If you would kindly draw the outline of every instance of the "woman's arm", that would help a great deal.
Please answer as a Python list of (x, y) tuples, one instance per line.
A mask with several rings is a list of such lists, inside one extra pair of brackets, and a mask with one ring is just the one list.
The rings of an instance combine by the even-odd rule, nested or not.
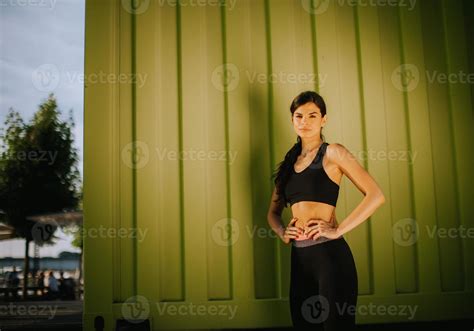
[(370, 174), (359, 164), (357, 160), (343, 145), (335, 143), (336, 144), (330, 144), (327, 149), (327, 154), (328, 160), (338, 165), (340, 169), (355, 185), (364, 195), (364, 197), (360, 203), (337, 227), (337, 232), (339, 236), (344, 234), (356, 227), (367, 219), (385, 202), (385, 198), (383, 192)]
[(281, 202), (279, 203), (275, 202), (278, 196), (276, 192), (276, 187), (274, 187), (267, 215), (267, 219), (270, 226), (281, 239), (283, 239), (285, 228), (281, 217), (284, 206)]
[(331, 216), (330, 223), (333, 227), (337, 227), (338, 225), (335, 212), (335, 207)]

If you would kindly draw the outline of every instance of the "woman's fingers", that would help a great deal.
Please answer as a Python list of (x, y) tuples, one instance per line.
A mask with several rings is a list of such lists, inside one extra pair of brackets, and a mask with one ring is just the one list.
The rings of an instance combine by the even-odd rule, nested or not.
[(324, 231), (330, 227), (328, 224), (320, 223), (317, 224), (312, 226), (307, 227), (304, 233), (308, 235), (315, 231)]
[(291, 229), (295, 230), (297, 233), (302, 234), (303, 234), (304, 230), (298, 227), (291, 227)]
[(317, 239), (312, 237), (316, 235), (318, 236), (322, 233), (321, 229), (313, 229), (313, 230), (308, 233), (307, 232), (307, 237), (310, 238), (315, 239)]
[(288, 228), (287, 231), (288, 234), (297, 235), (299, 235), (301, 233), (299, 229), (294, 227), (290, 227), (292, 228)]
[(324, 220), (318, 219), (313, 219), (308, 221), (305, 227), (305, 233), (309, 232), (312, 229), (319, 227), (327, 228), (332, 227), (332, 224), (331, 224)]
[(309, 219), (303, 229), (295, 225), (298, 219), (294, 216), (290, 221), (286, 229), (285, 234), (290, 238), (296, 238), (300, 235), (306, 235), (309, 239), (313, 236), (316, 238), (322, 235), (325, 231), (331, 227), (331, 223), (321, 219)]
[(320, 224), (317, 224), (313, 225), (307, 225), (305, 228), (305, 229), (304, 233), (306, 234), (315, 229), (319, 229), (321, 226)]
[(318, 224), (322, 222), (326, 222), (324, 220), (318, 219), (311, 219), (306, 223), (306, 227), (307, 226)]
[(296, 227), (292, 226), (288, 226), (285, 230), (285, 236), (288, 238), (293, 238), (291, 239), (297, 238), (301, 233), (302, 235), (302, 230)]
[(309, 228), (306, 233), (307, 237), (311, 238), (315, 240), (321, 236), (323, 236), (327, 233), (329, 233), (328, 231), (333, 228), (332, 226), (324, 222), (321, 222)]
[(296, 223), (297, 219), (298, 218), (294, 217), (290, 220), (289, 225), (290, 226), (292, 226)]
[(286, 233), (285, 236), (286, 238), (295, 239), (298, 237), (298, 234), (292, 233)]

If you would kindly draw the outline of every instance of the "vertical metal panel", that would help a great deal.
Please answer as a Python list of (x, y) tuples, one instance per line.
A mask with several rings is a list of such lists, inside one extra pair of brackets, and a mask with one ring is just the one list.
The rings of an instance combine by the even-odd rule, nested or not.
[[(322, 78), (329, 81), (332, 85), (322, 88), (321, 93), (327, 93), (330, 98), (329, 103), (328, 115), (329, 125), (325, 125), (330, 132), (329, 142), (340, 142), (350, 149), (364, 167), (367, 167), (367, 159), (360, 152), (365, 150), (364, 134), (366, 123), (363, 109), (362, 88), (360, 82), (362, 78), (362, 71), (360, 59), (360, 33), (358, 29), (358, 16), (355, 7), (351, 6), (337, 6), (329, 7), (328, 14), (333, 11), (334, 18), (331, 22), (337, 42), (337, 48), (325, 50), (324, 46), (318, 47), (318, 53), (323, 57), (327, 57), (327, 61), (322, 61), (319, 72), (323, 73)], [(373, 263), (371, 244), (372, 229), (368, 221), (344, 236), (352, 248), (355, 260), (358, 267), (359, 295), (370, 295), (374, 292)], [(340, 197), (336, 210), (339, 222), (359, 204), (363, 195), (346, 176), (342, 179)], [(323, 22), (320, 26), (320, 39), (331, 37), (325, 35), (326, 25), (330, 22)], [(330, 60), (332, 71), (325, 72), (325, 63)]]
[[(474, 72), (474, 2), (467, 0), (463, 0), (462, 5), (463, 11), (462, 9), (464, 21), (457, 18), (457, 22), (461, 25), (463, 25), (466, 31), (465, 36), (466, 45), (469, 65), (468, 64), (469, 72)], [(471, 104), (474, 104), (474, 84), (471, 84)], [(465, 40), (458, 40), (462, 44)], [(472, 109), (474, 113), (474, 106)]]
[[(398, 12), (396, 7), (379, 8), (379, 18), (380, 34), (384, 41), (380, 45), (383, 81), (383, 93), (386, 123), (387, 150), (394, 152), (395, 158), (388, 158), (390, 184), (387, 193), (390, 198), (390, 209), (391, 217), (385, 218), (390, 220), (389, 225), (393, 227), (401, 220), (414, 217), (412, 186), (410, 172), (412, 165), (412, 160), (407, 158), (408, 154), (402, 155), (404, 151), (414, 152), (409, 149), (408, 114), (404, 102), (404, 91), (396, 88), (393, 81), (393, 74), (402, 61), (402, 48)], [(407, 246), (401, 246), (392, 241), (394, 261), (395, 293), (412, 293), (417, 291), (417, 280), (416, 249), (415, 245)], [(393, 231), (403, 230), (397, 227)]]
[[(360, 82), (361, 96), (363, 103), (363, 113), (365, 149), (379, 151), (387, 150), (386, 122), (386, 116), (384, 108), (384, 90), (380, 42), (381, 44), (377, 7), (371, 6), (357, 8), (357, 16), (360, 65)], [(371, 239), (372, 243), (371, 247), (373, 260), (373, 275), (374, 281), (373, 288), (374, 294), (382, 296), (394, 295), (393, 243), (391, 236), (391, 223), (386, 221), (390, 218), (390, 209), (385, 205), (370, 218)], [(386, 199), (390, 200), (389, 183), (389, 176), (387, 159), (377, 156), (373, 157), (369, 153), (365, 165), (368, 170), (385, 192)]]
[[(268, 51), (269, 61), (271, 65), (270, 71), (266, 73), (272, 92), (271, 97), (272, 106), (270, 110), (270, 139), (272, 155), (272, 166), (274, 170), (288, 150), (297, 140), (292, 128), (291, 115), (289, 108), (292, 98), (302, 90), (314, 89), (314, 82), (297, 76), (296, 73), (308, 78), (314, 71), (312, 66), (313, 50), (310, 40), (311, 27), (310, 20), (301, 3), (290, 0), (281, 0), (279, 1), (267, 1), (267, 12), (269, 24), (267, 38), (270, 38), (271, 47)], [(278, 288), (277, 297), (288, 296), (289, 273), (288, 269), (290, 256), (288, 247), (279, 242), (277, 246), (277, 268), (275, 272)], [(289, 218), (289, 214), (287, 209), (283, 217), (286, 222)], [(265, 204), (268, 206), (269, 201)], [(263, 284), (265, 280), (260, 283)]]
[[(271, 159), (272, 151), (270, 142), (271, 136), (271, 119), (272, 91), (271, 86), (265, 78), (271, 70), (271, 58), (269, 54), (271, 47), (271, 40), (268, 36), (270, 32), (270, 18), (268, 14), (268, 3), (263, 0), (245, 2), (250, 14), (248, 31), (250, 42), (250, 48), (246, 50), (250, 60), (248, 64), (248, 73), (245, 78), (250, 84), (242, 86), (249, 97), (249, 108), (250, 114), (249, 119), (250, 145), (250, 162), (247, 166), (251, 168), (251, 207), (253, 211), (251, 224), (255, 229), (265, 228), (267, 207), (258, 197), (266, 196), (268, 200), (271, 195), (269, 180), (262, 182), (258, 179), (270, 178), (272, 163)], [(267, 237), (262, 240), (252, 240), (253, 266), (253, 274), (254, 280), (253, 284), (254, 298), (263, 299), (275, 297), (278, 289), (278, 283), (276, 275), (278, 274), (278, 243)], [(253, 126), (252, 123), (259, 123)]]
[[(229, 87), (225, 93), (227, 102), (228, 134), (229, 144), (227, 154), (229, 167), (231, 222), (235, 221), (238, 225), (232, 241), (232, 280), (232, 300), (252, 300), (255, 296), (256, 270), (259, 266), (255, 262), (254, 255), (253, 238), (259, 229), (257, 220), (263, 216), (262, 210), (252, 209), (253, 199), (253, 189), (249, 182), (256, 182), (259, 177), (251, 141), (252, 137), (252, 117), (260, 108), (252, 98), (249, 77), (256, 70), (257, 64), (252, 67), (252, 58), (263, 58), (260, 54), (253, 56), (247, 51), (251, 49), (256, 52), (265, 50), (251, 36), (251, 26), (254, 32), (264, 29), (264, 23), (255, 24), (251, 21), (263, 14), (263, 6), (257, 2), (258, 8), (251, 8), (250, 2), (236, 2), (234, 10), (230, 11), (223, 9), (222, 15), (225, 26), (223, 33), (225, 38), (223, 62), (227, 67), (219, 66), (214, 69), (215, 73), (226, 73), (221, 83), (214, 88)], [(265, 35), (259, 33), (255, 35)]]
[[(216, 275), (227, 288), (229, 280), (228, 250), (232, 246), (219, 246), (214, 244), (210, 235), (213, 225), (220, 220), (227, 217), (227, 192), (225, 163), (211, 160), (209, 156), (212, 151), (226, 151), (223, 95), (211, 86), (212, 71), (221, 61), (222, 48), (220, 34), (219, 12), (216, 7), (207, 8), (203, 6), (194, 7), (186, 6), (181, 9), (182, 72), (183, 146), (184, 152), (198, 152), (196, 159), (190, 158), (183, 161), (184, 205), (184, 215), (185, 225), (184, 234), (185, 256), (185, 287), (186, 299), (195, 300), (206, 300), (214, 298), (209, 289), (213, 275), (212, 266), (216, 263), (221, 265), (220, 274)], [(224, 292), (223, 297), (228, 298), (229, 294)], [(213, 258), (220, 260), (214, 263)]]
[[(413, 187), (414, 205), (413, 219), (423, 230), (426, 226), (433, 227), (436, 223), (436, 213), (432, 207), (435, 206), (433, 162), (433, 158), (430, 139), (429, 110), (427, 99), (427, 84), (424, 75), (420, 75), (417, 87), (412, 90), (410, 85), (402, 85), (402, 89), (410, 93), (405, 93), (409, 140), (409, 151), (417, 152), (416, 160), (411, 167), (411, 179)], [(420, 5), (416, 4), (412, 11), (405, 7), (399, 7), (402, 47), (402, 64), (409, 64), (415, 66), (422, 73), (426, 72), (423, 55), (423, 43), (420, 18)], [(427, 232), (421, 230), (415, 245), (406, 248), (415, 247), (417, 256), (417, 290), (423, 292), (440, 292), (438, 249), (437, 241), (431, 240)], [(408, 232), (403, 235), (410, 235), (411, 228), (408, 228)], [(412, 66), (407, 70), (414, 70)]]
[[(119, 140), (119, 146), (112, 148), (115, 156), (113, 163), (118, 167), (118, 173), (114, 173), (114, 184), (118, 183), (120, 189), (115, 189), (114, 194), (120, 197), (114, 208), (114, 225), (118, 231), (122, 230), (128, 232), (136, 226), (134, 217), (135, 211), (135, 196), (133, 151), (134, 133), (134, 108), (132, 102), (133, 86), (131, 80), (126, 80), (120, 84), (116, 84), (117, 94), (113, 96), (119, 98), (114, 115), (114, 120), (111, 124), (115, 134), (113, 141)], [(114, 301), (121, 302), (136, 294), (136, 251), (135, 240), (129, 236), (117, 236), (114, 240), (114, 263)], [(133, 75), (132, 61), (134, 55), (131, 51), (133, 47), (132, 16), (118, 4), (114, 4), (116, 8), (115, 14), (117, 34), (113, 36), (114, 40), (118, 47), (119, 51), (114, 50), (109, 56), (115, 56), (119, 66), (111, 73), (111, 77), (117, 77), (121, 74), (129, 78)]]
[[(184, 224), (183, 201), (182, 197), (183, 183), (182, 179), (183, 163), (178, 153), (182, 148), (182, 106), (180, 101), (181, 87), (181, 71), (179, 14), (176, 7), (168, 6), (163, 6), (159, 9), (153, 8), (156, 18), (151, 18), (156, 26), (158, 40), (155, 51), (160, 50), (161, 57), (151, 54), (156, 64), (156, 69), (151, 73), (157, 77), (158, 81), (157, 89), (152, 87), (155, 103), (152, 111), (158, 115), (155, 130), (158, 136), (156, 162), (149, 165), (159, 170), (159, 179), (155, 182), (158, 186), (159, 196), (158, 203), (154, 203), (153, 207), (155, 211), (159, 234), (155, 247), (158, 251), (154, 255), (155, 263), (158, 267), (159, 279), (159, 299), (165, 301), (184, 300), (184, 246), (183, 239)], [(145, 39), (147, 35), (145, 31), (143, 36)], [(163, 109), (167, 111), (157, 111)]]
[[(433, 227), (427, 227), (421, 231), (430, 232), (439, 228), (454, 228), (459, 226), (460, 219), (457, 204), (457, 178), (454, 159), (452, 122), (448, 91), (448, 84), (437, 77), (447, 72), (446, 59), (446, 51), (438, 51), (446, 48), (443, 24), (438, 24), (444, 20), (441, 12), (440, 1), (435, 0), (430, 3), (422, 2), (421, 18), (422, 22), (424, 54), (426, 73), (429, 114), (430, 135), (433, 154), (433, 167), (435, 195), (435, 208), (437, 219)], [(463, 261), (460, 238), (430, 236), (430, 240), (437, 241), (439, 260), (441, 272), (440, 277), (442, 291), (462, 290), (463, 286)]]
[[(136, 229), (135, 237), (85, 238), (85, 330), (92, 330), (94, 316), (106, 316), (106, 330), (112, 330), (113, 319), (122, 317), (124, 304), (139, 295), (148, 301), (153, 329), (197, 327), (201, 328), (286, 326), (290, 324), (288, 303), (290, 248), (274, 237), (265, 219), (273, 185), (269, 176), (296, 139), (291, 123), (289, 108), (292, 98), (305, 89), (314, 89), (322, 94), (328, 106), (328, 123), (323, 132), (328, 142), (346, 145), (383, 188), (388, 202), (368, 220), (345, 236), (355, 256), (359, 277), (359, 305), (407, 304), (419, 308), (414, 319), (471, 317), (467, 303), (473, 299), (473, 238), (444, 239), (430, 235), (428, 229), (474, 226), (470, 194), (473, 182), (472, 163), (473, 87), (429, 81), (425, 73), (473, 71), (472, 47), (468, 42), (472, 26), (467, 19), (470, 1), (415, 2), (415, 8), (386, 6), (357, 6), (339, 1), (322, 2), (318, 8), (312, 0), (228, 0), (224, 8), (210, 3), (178, 6), (174, 1), (150, 1), (144, 13), (134, 13), (127, 1), (111, 0), (99, 4), (88, 0), (86, 34), (86, 75), (103, 71), (135, 78), (135, 82), (86, 86), (85, 171), (85, 228)], [(232, 319), (222, 316), (171, 315), (158, 311), (168, 304), (237, 307), (237, 315)], [(364, 195), (344, 176), (336, 212), (339, 223), (359, 204)], [(418, 71), (419, 81), (413, 91), (400, 84), (400, 64), (412, 64)], [(398, 234), (409, 235), (412, 228), (399, 225), (414, 219), (420, 230), (413, 245), (401, 245), (393, 238)], [(406, 315), (357, 315), (358, 323), (406, 321)], [(289, 208), (282, 213), (285, 223), (292, 216)], [(387, 157), (395, 151), (396, 159)]]
[[(86, 282), (84, 305), (84, 329), (93, 331), (93, 323), (95, 316), (99, 315), (103, 317), (106, 323), (111, 326), (113, 322), (114, 282), (115, 278), (111, 271), (114, 267), (113, 240), (110, 236), (103, 236), (103, 229), (113, 228), (116, 222), (118, 200), (115, 192), (119, 191), (118, 178), (119, 164), (117, 151), (119, 151), (117, 129), (118, 116), (116, 112), (118, 105), (118, 91), (117, 86), (98, 81), (98, 76), (91, 76), (102, 74), (117, 73), (119, 66), (117, 55), (119, 50), (118, 37), (118, 17), (119, 7), (117, 2), (112, 3), (100, 2), (88, 2), (86, 8), (86, 25), (85, 29), (87, 44), (85, 51), (85, 61), (86, 69), (85, 91), (84, 142), (85, 146), (84, 157), (84, 254), (85, 261), (84, 270), (84, 278)], [(99, 54), (95, 53), (100, 47), (104, 51)], [(109, 96), (103, 99), (103, 95)]]
[[(460, 225), (467, 229), (474, 227), (474, 210), (472, 206), (472, 200), (471, 189), (474, 184), (472, 173), (474, 162), (473, 154), (468, 152), (474, 140), (474, 133), (472, 126), (474, 121), (472, 112), (474, 103), (471, 98), (474, 94), (470, 95), (469, 84), (453, 82), (448, 84), (449, 92), (449, 102), (452, 125), (453, 145), (453, 160), (455, 164), (457, 199), (457, 205), (453, 208), (458, 211)], [(441, 1), (445, 41), (447, 72), (460, 73), (472, 73), (474, 67), (469, 68), (469, 59), (474, 62), (473, 54), (468, 54), (468, 48), (473, 49), (474, 45), (465, 42), (469, 33), (463, 21), (459, 19), (463, 14), (470, 15), (471, 23), (474, 16), (474, 6), (469, 7), (460, 2), (451, 3), (446, 1)], [(464, 279), (460, 280), (461, 284), (460, 288), (467, 291), (474, 291), (474, 241), (467, 237), (457, 239), (462, 241), (462, 247), (460, 251), (464, 258), (462, 267)], [(472, 92), (474, 84), (470, 84)]]

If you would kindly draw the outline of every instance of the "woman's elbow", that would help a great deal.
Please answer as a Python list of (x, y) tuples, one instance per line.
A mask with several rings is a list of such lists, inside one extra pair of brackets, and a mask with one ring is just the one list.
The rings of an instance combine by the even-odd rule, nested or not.
[(376, 196), (376, 200), (378, 203), (380, 205), (384, 204), (386, 200), (384, 195), (382, 191), (381, 190), (377, 192)]
[(366, 194), (367, 198), (375, 202), (379, 206), (385, 203), (386, 200), (382, 190), (378, 189), (374, 189), (370, 191), (368, 192), (370, 193)]
[(268, 211), (267, 216), (267, 222), (270, 224), (272, 222), (273, 214), (271, 211)]
[(271, 218), (270, 213), (267, 213), (267, 222), (270, 223), (271, 222)]
[(280, 213), (277, 211), (269, 211), (267, 214), (267, 220), (269, 224), (272, 224), (274, 222), (275, 218), (277, 218), (281, 217), (281, 213)]

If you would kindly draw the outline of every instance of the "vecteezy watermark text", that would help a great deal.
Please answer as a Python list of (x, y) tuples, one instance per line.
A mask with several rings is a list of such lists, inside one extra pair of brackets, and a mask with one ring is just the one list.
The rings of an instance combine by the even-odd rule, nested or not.
[(57, 1), (55, 0), (0, 0), (0, 7), (42, 7), (52, 9), (54, 8)]
[[(165, 315), (176, 316), (201, 316), (205, 318), (209, 318), (209, 316), (222, 316), (226, 317), (230, 320), (235, 318), (238, 308), (237, 304), (221, 303), (205, 303), (199, 304), (191, 302), (156, 302), (157, 313), (161, 316)], [(121, 311), (124, 318), (133, 323), (138, 323), (148, 318), (150, 314), (150, 308), (153, 307), (149, 302), (148, 298), (144, 296), (139, 295), (130, 297), (122, 304)]]
[(26, 316), (30, 317), (35, 316), (48, 317), (46, 318), (51, 319), (55, 317), (58, 305), (34, 304), (27, 304), (13, 303), (11, 302), (7, 304), (0, 304), (0, 317), (4, 318), (5, 316), (14, 317)]

